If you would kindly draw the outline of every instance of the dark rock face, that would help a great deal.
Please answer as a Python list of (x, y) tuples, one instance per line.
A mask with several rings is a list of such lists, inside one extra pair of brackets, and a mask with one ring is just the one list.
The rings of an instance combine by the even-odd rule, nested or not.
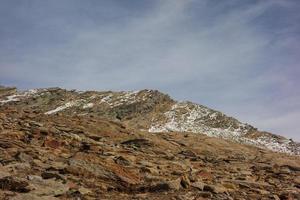
[(25, 192), (29, 192), (31, 190), (26, 187), (29, 185), (26, 181), (20, 180), (18, 180), (12, 177), (5, 177), (0, 179), (0, 188), (3, 190), (7, 190), (17, 192), (21, 192), (21, 193)]
[[(163, 121), (165, 116), (159, 114), (170, 110), (174, 102), (168, 96), (155, 91), (143, 91), (127, 93), (105, 93), (68, 91), (56, 88), (21, 93), (15, 93), (17, 100), (8, 101), (15, 97), (8, 97), (9, 93), (1, 99), (9, 102), (0, 104), (0, 199), (103, 199), (184, 199), (188, 200), (213, 199), (299, 199), (300, 189), (300, 161), (298, 156), (278, 153), (201, 134), (173, 132), (152, 133), (147, 131), (153, 117)], [(249, 137), (260, 137), (253, 133), (249, 133)], [(230, 124), (236, 120), (227, 119)], [(277, 141), (283, 138), (274, 136)]]

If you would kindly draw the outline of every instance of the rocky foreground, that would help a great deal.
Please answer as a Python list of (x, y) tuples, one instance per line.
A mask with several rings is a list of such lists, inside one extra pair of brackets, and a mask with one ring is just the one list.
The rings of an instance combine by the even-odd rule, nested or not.
[[(176, 103), (167, 96), (153, 91), (145, 91), (133, 93), (89, 92), (68, 91), (60, 89), (44, 89), (19, 93), (13, 88), (0, 88), (0, 199), (30, 200), (75, 199), (151, 199), (193, 200), (210, 199), (300, 199), (300, 158), (294, 153), (298, 149), (298, 145), (281, 137), (259, 132), (249, 125), (244, 125), (215, 111), (208, 110), (209, 115), (193, 113), (193, 106), (188, 104), (192, 114), (179, 118)], [(291, 152), (282, 153), (271, 151), (267, 148), (259, 148), (255, 144), (248, 145), (235, 139), (236, 133), (252, 139), (263, 134), (272, 136), (280, 144), (289, 144)], [(191, 126), (191, 120), (196, 116), (205, 122)], [(223, 133), (217, 137), (209, 134), (217, 134), (219, 129)], [(179, 109), (186, 114), (186, 107)], [(168, 119), (170, 115), (174, 121)]]

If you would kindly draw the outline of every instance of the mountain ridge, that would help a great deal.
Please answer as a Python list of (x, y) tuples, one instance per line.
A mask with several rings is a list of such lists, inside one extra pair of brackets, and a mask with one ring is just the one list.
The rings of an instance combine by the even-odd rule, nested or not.
[[(38, 109), (49, 115), (63, 112), (68, 114), (85, 115), (92, 114), (108, 118), (112, 120), (119, 120), (132, 127), (151, 132), (186, 132), (201, 133), (213, 137), (217, 137), (234, 141), (239, 143), (253, 145), (261, 148), (265, 148), (277, 152), (282, 152), (300, 156), (300, 144), (284, 137), (266, 132), (259, 131), (254, 127), (248, 124), (243, 123), (232, 117), (226, 115), (219, 111), (214, 110), (202, 105), (186, 101), (179, 102), (174, 100), (168, 95), (155, 90), (151, 90), (147, 89), (138, 91), (121, 91), (117, 92), (109, 91), (86, 91), (66, 90), (59, 88), (50, 88), (36, 89), (24, 91), (17, 91), (16, 88), (6, 88), (6, 94), (2, 92), (2, 98), (0, 95), (0, 104), (4, 105), (10, 102), (18, 103), (24, 101)], [(32, 103), (29, 99), (33, 99)], [(5, 86), (2, 90), (4, 92)]]
[[(197, 104), (175, 101), (167, 95), (154, 90), (147, 90), (127, 92), (103, 92), (66, 90), (58, 88), (49, 88), (19, 91), (15, 88), (0, 87), (0, 200), (66, 200), (70, 199), (90, 200), (94, 199), (115, 200), (144, 200), (148, 199), (159, 200), (198, 200), (209, 199), (213, 200), (254, 199), (291, 200), (300, 199), (300, 160), (297, 154), (284, 151), (275, 152), (268, 149), (243, 143), (232, 138), (259, 138), (264, 134), (278, 142), (286, 139), (259, 131), (219, 112)], [(293, 150), (290, 141), (288, 150)]]

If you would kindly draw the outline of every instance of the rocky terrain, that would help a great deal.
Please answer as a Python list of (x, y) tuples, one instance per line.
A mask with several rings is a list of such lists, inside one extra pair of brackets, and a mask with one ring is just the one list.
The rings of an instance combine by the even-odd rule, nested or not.
[(157, 91), (149, 90), (130, 92), (121, 92), (69, 91), (58, 88), (39, 89), (19, 92), (14, 88), (0, 87), (0, 199), (30, 200), (57, 199), (166, 199), (178, 200), (224, 199), (266, 199), (283, 200), (300, 199), (300, 173), (299, 144), (283, 137), (260, 131), (250, 125), (242, 123), (235, 119), (203, 106), (189, 102), (176, 102), (166, 95)]

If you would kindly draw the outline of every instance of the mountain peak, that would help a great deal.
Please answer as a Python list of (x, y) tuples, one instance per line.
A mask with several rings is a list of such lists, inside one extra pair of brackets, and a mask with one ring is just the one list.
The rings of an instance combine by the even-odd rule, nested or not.
[(80, 91), (57, 88), (47, 88), (19, 91), (14, 88), (0, 88), (0, 199), (100, 199), (157, 199), (263, 199), (299, 199), (299, 173), (300, 169), (299, 152), (299, 144), (280, 136), (258, 130), (252, 126), (241, 122), (220, 112), (201, 105), (186, 101), (180, 102), (171, 99), (168, 95), (155, 90), (127, 91)]
[(299, 144), (285, 138), (268, 133), (259, 131), (254, 127), (248, 124), (243, 123), (234, 118), (227, 116), (223, 113), (198, 104), (187, 101), (181, 102), (176, 101), (170, 98), (170, 96), (159, 91), (146, 89), (138, 91), (121, 91), (117, 92), (109, 91), (86, 91), (66, 90), (59, 88), (51, 88), (37, 89), (19, 92), (14, 88), (4, 88), (0, 90), (0, 104), (5, 105), (12, 104), (21, 109), (30, 109), (49, 115), (59, 114), (84, 116), (85, 115), (90, 115), (107, 118), (108, 119), (121, 122), (133, 128), (150, 132), (189, 132), (197, 134), (204, 134), (212, 137), (216, 137), (244, 144), (248, 144), (278, 152), (281, 152), (298, 155), (300, 154)]

